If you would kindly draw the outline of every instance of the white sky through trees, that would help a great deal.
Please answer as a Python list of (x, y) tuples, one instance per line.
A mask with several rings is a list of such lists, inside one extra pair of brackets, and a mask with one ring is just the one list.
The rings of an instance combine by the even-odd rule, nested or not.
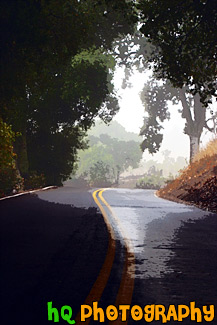
[[(148, 78), (148, 74), (142, 73), (135, 71), (133, 75), (130, 79), (130, 83), (132, 84), (132, 88), (121, 89), (123, 75), (123, 69), (117, 68), (114, 78), (114, 84), (119, 96), (122, 98), (119, 100), (120, 110), (117, 114), (114, 119), (124, 126), (127, 131), (134, 132), (138, 134), (143, 124), (143, 118), (145, 113), (144, 108), (140, 99), (139, 93), (142, 89)], [(183, 133), (185, 121), (178, 112), (178, 105), (173, 105), (170, 102), (169, 107), (171, 116), (171, 120), (163, 122), (164, 128), (163, 132), (164, 136), (162, 145), (158, 154), (149, 155), (147, 150), (144, 154), (144, 159), (162, 160), (162, 152), (167, 149), (167, 150), (171, 151), (171, 156), (175, 157), (182, 156), (189, 159), (189, 137)], [(201, 138), (202, 146), (206, 144), (213, 136), (209, 133), (204, 132)], [(215, 102), (215, 108), (217, 105)]]

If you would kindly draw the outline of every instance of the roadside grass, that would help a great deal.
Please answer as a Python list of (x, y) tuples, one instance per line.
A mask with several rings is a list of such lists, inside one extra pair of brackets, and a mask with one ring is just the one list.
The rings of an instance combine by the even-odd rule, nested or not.
[(193, 204), (199, 207), (215, 212), (217, 212), (217, 138), (208, 143), (208, 145), (198, 153), (194, 160), (188, 167), (181, 171), (180, 175), (173, 181), (163, 188), (156, 193), (161, 197), (178, 202), (184, 202), (189, 204)]
[(197, 161), (202, 159), (203, 158), (208, 156), (212, 156), (216, 154), (217, 152), (217, 138), (212, 140), (211, 140), (204, 149), (201, 149), (196, 155), (193, 160), (193, 161)]

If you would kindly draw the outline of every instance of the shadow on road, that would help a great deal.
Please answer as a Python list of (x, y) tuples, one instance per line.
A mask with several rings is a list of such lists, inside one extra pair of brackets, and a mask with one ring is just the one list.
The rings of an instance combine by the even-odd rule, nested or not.
[[(197, 307), (214, 304), (216, 310), (217, 296), (217, 279), (216, 275), (217, 265), (217, 215), (211, 214), (202, 219), (183, 222), (181, 227), (177, 229), (172, 240), (168, 246), (162, 246), (156, 247), (156, 250), (166, 250), (168, 258), (165, 265), (169, 272), (164, 272), (158, 277), (152, 277), (144, 279), (138, 277), (135, 280), (135, 293), (132, 304), (137, 304), (143, 306), (150, 304), (160, 304), (165, 306), (183, 304), (189, 306), (189, 302), (195, 301)], [(188, 318), (181, 323), (188, 325), (192, 321)], [(167, 323), (174, 324), (173, 320)], [(151, 324), (159, 324), (159, 322), (154, 322)], [(135, 324), (131, 320), (129, 324)], [(154, 227), (153, 223), (150, 227)]]
[(48, 324), (47, 315), (47, 301), (53, 301), (53, 306), (59, 308), (64, 305), (71, 305), (74, 318), (78, 310), (83, 303), (97, 277), (104, 260), (108, 242), (107, 230), (102, 218), (97, 212), (97, 208), (77, 208), (67, 205), (53, 203), (42, 200), (35, 195), (26, 195), (24, 196), (2, 201), (0, 206), (1, 212), (1, 309), (1, 323), (5, 325), (10, 324), (43, 324)]

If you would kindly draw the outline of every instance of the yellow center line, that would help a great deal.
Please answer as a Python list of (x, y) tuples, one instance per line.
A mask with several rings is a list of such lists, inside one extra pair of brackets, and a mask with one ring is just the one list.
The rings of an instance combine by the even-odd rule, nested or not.
[[(131, 241), (127, 238), (129, 238), (126, 233), (123, 229), (118, 218), (117, 217), (110, 206), (104, 198), (102, 194), (105, 190), (101, 190), (103, 191), (100, 191), (99, 196), (101, 200), (106, 206), (109, 210), (112, 215), (118, 226), (125, 243), (126, 249), (126, 257), (121, 282), (118, 293), (116, 299), (116, 300), (115, 304), (117, 308), (120, 304), (123, 305), (129, 305), (131, 304), (134, 287), (135, 269), (135, 257), (131, 243)], [(121, 317), (119, 317), (116, 321), (110, 322), (113, 324), (123, 324), (122, 320), (121, 322)], [(123, 323), (127, 324), (128, 323), (128, 319)]]
[[(115, 254), (115, 237), (113, 229), (110, 224), (106, 213), (103, 207), (99, 201), (97, 197), (97, 193), (101, 191), (99, 190), (95, 190), (92, 195), (94, 200), (98, 206), (102, 214), (108, 230), (109, 236), (109, 240), (107, 252), (106, 257), (104, 263), (96, 280), (89, 294), (86, 299), (84, 304), (89, 305), (93, 305), (91, 304), (95, 301), (99, 301), (105, 288), (109, 278), (114, 260)], [(75, 322), (76, 320), (76, 324), (82, 324), (84, 323), (80, 321), (80, 312), (79, 312), (76, 317)], [(89, 323), (91, 319), (90, 317), (89, 319), (85, 321), (85, 324), (89, 324)]]

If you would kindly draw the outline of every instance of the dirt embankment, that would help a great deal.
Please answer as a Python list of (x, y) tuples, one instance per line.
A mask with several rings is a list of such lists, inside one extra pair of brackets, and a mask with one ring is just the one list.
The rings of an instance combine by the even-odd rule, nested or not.
[(217, 139), (210, 142), (207, 147), (196, 156), (194, 160), (175, 180), (170, 183), (165, 187), (161, 189), (157, 192), (160, 197), (164, 198), (178, 202), (183, 202), (195, 205), (201, 208), (206, 209), (213, 212), (217, 212)]

